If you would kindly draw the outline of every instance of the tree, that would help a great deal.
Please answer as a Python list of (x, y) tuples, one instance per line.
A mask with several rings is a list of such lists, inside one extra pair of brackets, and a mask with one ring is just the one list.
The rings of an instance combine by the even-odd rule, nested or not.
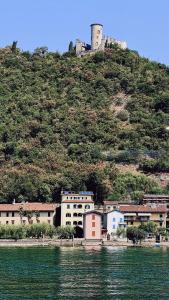
[(12, 53), (16, 53), (17, 45), (17, 41), (13, 41), (11, 48)]
[(58, 238), (63, 239), (69, 239), (73, 238), (73, 237), (75, 233), (75, 228), (71, 226), (60, 226), (56, 228), (56, 233), (58, 237)]
[(144, 230), (144, 232), (149, 233), (154, 235), (156, 234), (158, 230), (157, 229), (157, 224), (155, 222), (151, 221), (149, 221), (149, 222), (141, 224), (140, 229)]
[(74, 51), (74, 49), (73, 42), (71, 40), (69, 44), (68, 51), (70, 52)]
[(131, 240), (134, 243), (132, 244), (137, 244), (138, 242), (139, 240), (140, 242), (140, 244), (142, 240), (145, 239), (146, 235), (146, 232), (142, 229), (138, 227), (132, 226), (133, 227), (128, 227), (127, 230), (127, 239)]

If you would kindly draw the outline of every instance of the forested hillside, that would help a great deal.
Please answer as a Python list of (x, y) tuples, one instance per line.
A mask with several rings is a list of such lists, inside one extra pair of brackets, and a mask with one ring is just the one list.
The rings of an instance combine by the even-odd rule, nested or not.
[[(164, 65), (142, 58), (134, 51), (118, 49), (116, 46), (103, 52), (99, 52), (94, 55), (78, 58), (72, 53), (61, 54), (48, 52), (46, 48), (38, 48), (33, 53), (23, 52), (13, 46), (0, 49), (0, 168), (1, 172), (0, 181), (0, 202), (11, 202), (14, 198), (18, 201), (26, 200), (33, 201), (58, 201), (61, 189), (82, 190), (93, 190), (96, 194), (96, 202), (101, 201), (105, 198), (114, 199), (138, 199), (143, 192), (152, 193), (161, 193), (168, 192), (169, 187), (164, 190), (154, 181), (147, 176), (146, 172), (169, 172), (169, 118), (169, 68)], [(130, 164), (136, 164), (142, 175), (136, 175), (120, 172), (116, 166), (121, 163)]]

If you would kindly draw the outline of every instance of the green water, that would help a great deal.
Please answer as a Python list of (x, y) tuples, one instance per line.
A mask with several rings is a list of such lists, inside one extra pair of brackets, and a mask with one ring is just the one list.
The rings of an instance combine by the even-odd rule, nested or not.
[(6, 300), (25, 299), (38, 299), (79, 300), (94, 299), (98, 300), (117, 299), (147, 299), (151, 300), (156, 299), (169, 299), (169, 250), (158, 248), (149, 249), (137, 248), (106, 248), (91, 250), (93, 249), (61, 248), (0, 248), (0, 299)]

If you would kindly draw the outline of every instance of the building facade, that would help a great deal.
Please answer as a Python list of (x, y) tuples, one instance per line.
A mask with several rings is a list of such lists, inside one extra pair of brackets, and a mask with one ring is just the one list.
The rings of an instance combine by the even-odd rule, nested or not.
[(102, 215), (100, 212), (94, 211), (89, 211), (83, 214), (83, 220), (84, 238), (87, 240), (101, 240), (102, 238), (101, 230), (102, 228)]
[(93, 192), (81, 192), (77, 193), (65, 191), (64, 190), (61, 194), (61, 226), (68, 226), (66, 225), (74, 226), (78, 226), (82, 228), (83, 228), (83, 215), (86, 211), (94, 210)]
[(30, 203), (25, 203), (4, 204), (0, 204), (0, 224), (11, 224), (16, 225), (23, 224), (46, 223), (53, 225), (55, 224), (55, 217), (57, 204), (49, 203), (51, 204), (45, 203)]
[(142, 223), (146, 223), (150, 221), (152, 221), (156, 223), (158, 227), (162, 227), (166, 228), (167, 210), (165, 206), (161, 205), (152, 207), (147, 205), (120, 205), (120, 210), (124, 215), (124, 221), (127, 225), (128, 226), (138, 226), (142, 224)]
[(123, 213), (117, 210), (113, 210), (106, 213), (104, 213), (103, 224), (103, 226), (106, 230), (107, 228), (107, 233), (111, 235), (117, 233), (118, 228), (125, 228), (126, 226), (126, 224), (124, 222), (124, 217)]

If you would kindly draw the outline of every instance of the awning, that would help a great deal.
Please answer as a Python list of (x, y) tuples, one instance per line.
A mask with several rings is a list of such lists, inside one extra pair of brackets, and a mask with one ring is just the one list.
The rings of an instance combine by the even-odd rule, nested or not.
[(124, 213), (124, 216), (136, 216), (136, 213)]
[(138, 216), (146, 216), (144, 217), (148, 216), (147, 217), (152, 215), (150, 214), (152, 213), (138, 213)]

